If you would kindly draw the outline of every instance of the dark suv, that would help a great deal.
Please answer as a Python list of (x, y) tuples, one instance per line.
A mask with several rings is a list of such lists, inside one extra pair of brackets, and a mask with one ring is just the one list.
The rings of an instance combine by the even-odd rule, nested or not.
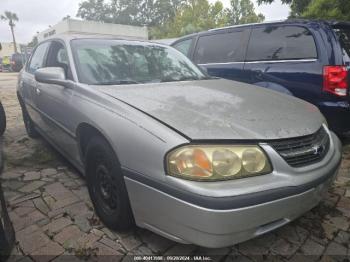
[(350, 61), (350, 22), (336, 22), (301, 20), (288, 20), (279, 22), (243, 25), (211, 30), (183, 37), (171, 45), (185, 54), (196, 63), (207, 70), (210, 75), (253, 84), (289, 94), (303, 99), (316, 105), (325, 116), (331, 128), (340, 135), (350, 131), (349, 79)]

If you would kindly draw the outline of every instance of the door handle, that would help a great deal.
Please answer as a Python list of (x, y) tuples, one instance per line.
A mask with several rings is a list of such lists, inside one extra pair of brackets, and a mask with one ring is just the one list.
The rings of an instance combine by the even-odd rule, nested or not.
[(36, 94), (39, 95), (41, 94), (41, 90), (38, 88), (36, 88)]

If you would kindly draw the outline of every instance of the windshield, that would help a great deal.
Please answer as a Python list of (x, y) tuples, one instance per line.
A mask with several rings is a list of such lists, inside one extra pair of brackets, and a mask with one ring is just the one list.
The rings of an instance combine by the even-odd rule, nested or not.
[(350, 59), (350, 28), (348, 27), (346, 27), (341, 28), (334, 28), (335, 31), (339, 38), (339, 40), (343, 50), (344, 56), (347, 56), (348, 60)]
[(72, 41), (72, 47), (78, 73), (79, 81), (86, 84), (95, 85), (107, 85), (132, 84), (158, 82), (166, 82), (190, 80), (198, 80), (206, 78), (206, 75), (185, 56), (179, 52), (171, 48), (156, 45), (150, 43), (128, 42), (117, 40), (95, 39), (96, 40), (84, 39)]

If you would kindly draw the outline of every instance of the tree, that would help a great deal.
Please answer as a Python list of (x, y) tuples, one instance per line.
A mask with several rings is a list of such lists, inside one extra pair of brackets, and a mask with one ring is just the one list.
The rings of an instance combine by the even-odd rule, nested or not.
[(112, 22), (111, 17), (111, 10), (110, 10), (108, 5), (104, 3), (104, 0), (87, 0), (80, 3), (78, 11), (77, 16), (82, 18), (86, 20), (100, 21), (103, 22)]
[(9, 11), (5, 11), (4, 13), (5, 14), (0, 16), (0, 19), (4, 21), (8, 21), (8, 23), (10, 27), (12, 35), (14, 46), (14, 52), (17, 53), (17, 46), (15, 38), (14, 30), (15, 24), (14, 22), (19, 20), (16, 14)]
[(228, 9), (229, 23), (233, 25), (248, 23), (255, 23), (264, 21), (265, 17), (261, 14), (256, 14), (255, 12), (253, 3), (249, 0), (231, 0), (231, 7), (229, 11)]
[(110, 3), (103, 0), (87, 0), (80, 3), (77, 16), (87, 20), (91, 20), (121, 24), (144, 26), (153, 26), (165, 24), (170, 19), (174, 17), (177, 10), (185, 0), (112, 0)]
[(32, 48), (36, 46), (38, 44), (38, 40), (37, 36), (34, 36), (31, 41), (32, 42), (29, 42), (27, 46), (29, 47), (33, 47)]
[(338, 20), (349, 21), (350, 19), (350, 1), (348, 0), (331, 0), (333, 1), (325, 0), (313, 0), (302, 14), (303, 17), (312, 18), (318, 18), (334, 20)]
[(158, 27), (157, 33), (152, 34), (157, 38), (166, 38), (177, 37), (195, 32), (196, 32), (226, 25), (228, 21), (227, 18), (226, 10), (224, 10), (222, 3), (218, 1), (213, 4), (209, 4), (208, 0), (189, 0), (181, 6), (175, 15), (173, 19), (171, 19), (161, 28)]
[(224, 8), (221, 1), (217, 1), (211, 5), (207, 0), (109, 0), (86, 0), (80, 3), (77, 16), (87, 20), (107, 22), (140, 26), (148, 26), (151, 38), (179, 37), (179, 36), (212, 28), (235, 24), (255, 22), (259, 22), (264, 20), (263, 14), (256, 14), (254, 10), (254, 6), (251, 0), (231, 0), (231, 8)]

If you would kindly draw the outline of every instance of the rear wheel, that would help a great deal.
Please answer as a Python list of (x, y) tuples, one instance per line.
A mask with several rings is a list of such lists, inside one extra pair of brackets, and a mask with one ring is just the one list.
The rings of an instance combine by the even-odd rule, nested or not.
[(6, 127), (6, 117), (4, 109), (1, 103), (0, 104), (0, 136), (2, 136), (5, 131)]
[(111, 229), (122, 230), (128, 230), (134, 223), (134, 221), (124, 180), (119, 162), (113, 150), (106, 140), (98, 136), (91, 139), (87, 147), (85, 160), (86, 166), (86, 171), (89, 193), (97, 214), (105, 225)]
[(22, 110), (23, 115), (23, 119), (25, 127), (27, 134), (29, 137), (34, 139), (39, 137), (40, 136), (38, 132), (35, 128), (35, 124), (34, 124), (26, 110), (24, 110), (26, 109)]

